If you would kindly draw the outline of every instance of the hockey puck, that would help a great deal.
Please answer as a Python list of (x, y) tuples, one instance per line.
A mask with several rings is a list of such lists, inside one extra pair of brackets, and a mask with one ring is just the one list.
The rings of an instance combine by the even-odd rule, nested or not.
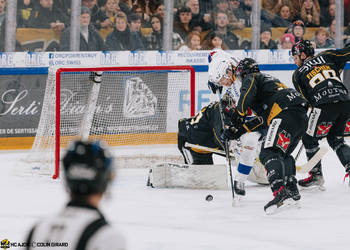
[(208, 202), (213, 200), (213, 196), (209, 194), (209, 195), (206, 196), (206, 201), (208, 201)]

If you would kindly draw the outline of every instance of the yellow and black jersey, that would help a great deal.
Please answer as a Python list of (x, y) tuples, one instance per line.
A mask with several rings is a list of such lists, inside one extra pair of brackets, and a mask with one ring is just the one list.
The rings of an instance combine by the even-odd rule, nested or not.
[(297, 68), (293, 75), (293, 82), (295, 89), (301, 93), (310, 103), (313, 107), (323, 104), (334, 103), (340, 101), (349, 100), (348, 91), (342, 82), (340, 75), (345, 66), (346, 62), (350, 60), (350, 47), (346, 47), (339, 50), (328, 50), (304, 61), (302, 65)]
[(276, 78), (266, 74), (258, 72), (249, 74), (242, 81), (241, 93), (237, 108), (238, 113), (242, 116), (246, 116), (250, 107), (257, 115), (262, 117), (266, 126), (268, 126), (271, 120), (283, 110), (289, 107), (299, 105), (301, 104), (306, 105), (307, 101), (301, 96), (301, 94), (293, 89), (287, 87)]

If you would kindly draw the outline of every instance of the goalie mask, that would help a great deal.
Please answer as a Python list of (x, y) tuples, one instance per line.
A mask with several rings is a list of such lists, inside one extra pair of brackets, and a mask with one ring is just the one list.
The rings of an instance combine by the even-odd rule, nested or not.
[(234, 63), (235, 62), (233, 58), (227, 53), (222, 50), (217, 50), (212, 52), (211, 53), (209, 67), (208, 71), (209, 75), (209, 81), (219, 86), (229, 86), (235, 81), (235, 77), (233, 73), (235, 68)]
[(72, 194), (86, 195), (96, 193), (103, 193), (114, 176), (114, 170), (112, 164), (112, 159), (107, 150), (97, 141), (91, 142), (75, 141), (69, 147), (63, 159), (63, 164), (64, 168), (66, 185)]

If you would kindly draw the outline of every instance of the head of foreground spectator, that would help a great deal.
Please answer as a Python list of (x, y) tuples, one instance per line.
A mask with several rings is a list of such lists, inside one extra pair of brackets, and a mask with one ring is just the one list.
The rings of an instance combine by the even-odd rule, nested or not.
[(271, 26), (263, 25), (262, 25), (260, 33), (260, 40), (267, 45), (268, 45), (268, 44), (271, 39), (272, 35), (272, 31), (270, 27)]
[(224, 50), (228, 49), (226, 45), (223, 40), (222, 36), (219, 32), (215, 31), (211, 31), (213, 32), (208, 33), (203, 43), (203, 49), (207, 50), (220, 49)]
[(89, 26), (91, 19), (91, 12), (87, 7), (83, 6), (81, 8), (80, 23), (81, 27), (85, 27)]
[(176, 21), (177, 21), (183, 24), (189, 24), (192, 18), (192, 13), (190, 8), (188, 7), (182, 7), (177, 11), (176, 16)]
[(295, 38), (295, 42), (297, 42), (302, 39), (305, 33), (305, 26), (303, 21), (301, 20), (297, 20), (293, 22), (292, 27), (292, 34), (293, 34)]
[(231, 10), (233, 11), (238, 9), (240, 5), (240, 1), (238, 0), (229, 0), (229, 6), (230, 10)]
[(196, 31), (193, 31), (189, 33), (186, 40), (186, 44), (190, 50), (200, 50), (201, 48), (201, 35), (200, 33)]
[(130, 31), (135, 32), (140, 32), (141, 30), (141, 17), (137, 14), (131, 14), (129, 17), (129, 23)]
[(120, 12), (115, 15), (115, 29), (118, 31), (122, 32), (126, 30), (127, 28), (128, 20), (126, 14), (122, 12)]
[(281, 47), (282, 49), (286, 49), (290, 50), (293, 46), (295, 43), (295, 39), (293, 35), (289, 33), (284, 34), (281, 38)]
[(152, 16), (151, 15), (150, 23), (151, 21), (151, 26), (153, 30), (153, 31), (157, 32), (161, 32), (162, 28), (162, 26), (163, 20), (161, 16), (157, 14), (156, 14)]

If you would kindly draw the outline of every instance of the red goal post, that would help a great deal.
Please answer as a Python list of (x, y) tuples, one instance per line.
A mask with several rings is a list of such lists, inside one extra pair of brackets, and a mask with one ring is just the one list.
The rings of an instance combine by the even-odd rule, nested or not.
[[(91, 67), (69, 68), (50, 68), (46, 86), (43, 108), (36, 137), (27, 162), (43, 162), (54, 165), (53, 178), (57, 178), (59, 174), (61, 149), (67, 146), (69, 142), (76, 138), (105, 140), (109, 146), (160, 144), (176, 143), (177, 123), (178, 119), (195, 115), (195, 72), (192, 66), (132, 66), (128, 67)], [(181, 111), (180, 104), (181, 95), (188, 95), (188, 104)], [(35, 168), (50, 169), (52, 167), (42, 167), (40, 163), (36, 163)]]

